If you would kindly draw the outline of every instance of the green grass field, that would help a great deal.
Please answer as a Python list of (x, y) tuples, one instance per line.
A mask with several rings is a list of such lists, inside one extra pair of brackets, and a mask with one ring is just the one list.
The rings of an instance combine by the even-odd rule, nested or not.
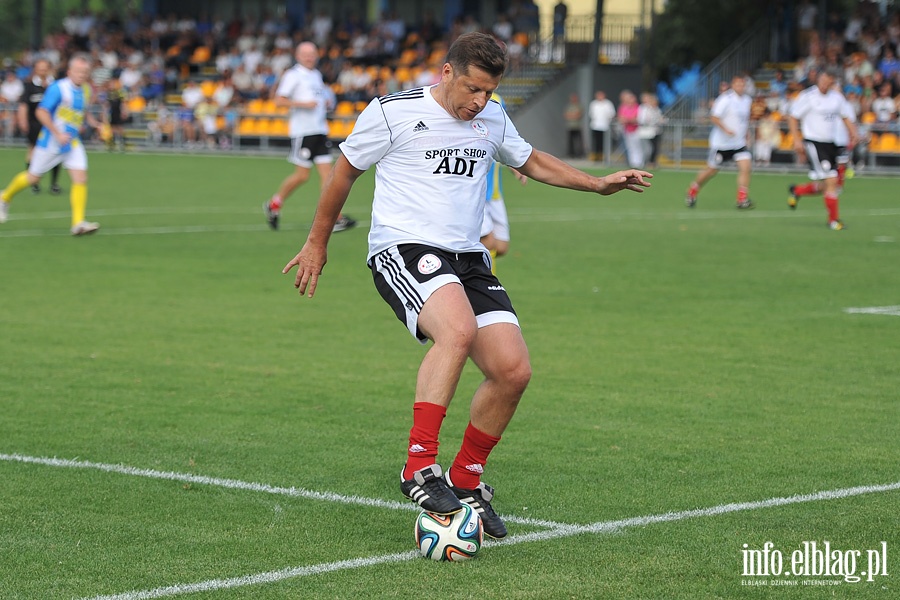
[[(695, 210), (685, 209), (681, 196), (693, 173), (662, 170), (647, 193), (600, 198), (536, 184), (505, 183), (513, 235), (511, 254), (499, 261), (499, 275), (517, 307), (535, 372), (515, 419), (488, 464), (485, 480), (496, 487), (495, 508), (509, 519), (510, 536), (501, 544), (487, 544), (474, 562), (441, 564), (414, 557), (412, 504), (401, 502), (397, 476), (405, 455), (416, 369), (425, 349), (415, 343), (374, 289), (365, 260), (366, 227), (333, 236), (327, 267), (314, 299), (299, 298), (281, 267), (299, 250), (313, 212), (316, 179), (287, 202), (281, 232), (268, 231), (260, 205), (290, 168), (283, 159), (92, 154), (88, 216), (103, 226), (95, 237), (71, 238), (67, 196), (19, 194), (0, 239), (0, 599), (193, 598), (802, 598), (897, 598), (900, 593), (900, 318), (894, 314), (848, 314), (844, 309), (900, 306), (900, 180), (856, 177), (842, 196), (843, 233), (828, 231), (821, 199), (804, 199), (796, 213), (786, 208), (786, 185), (805, 176), (756, 175), (750, 193), (759, 208), (741, 213), (733, 208), (734, 173), (724, 172), (706, 187)], [(862, 553), (855, 573), (866, 570), (867, 551), (887, 547), (887, 573), (855, 583), (823, 576), (744, 577), (742, 551), (771, 543), (789, 560), (805, 540)], [(449, 466), (461, 438), (479, 372), (469, 365), (444, 425), (440, 460)], [(357, 184), (345, 210), (367, 222), (373, 179), (369, 173)], [(22, 167), (22, 150), (1, 150), (0, 186)]]

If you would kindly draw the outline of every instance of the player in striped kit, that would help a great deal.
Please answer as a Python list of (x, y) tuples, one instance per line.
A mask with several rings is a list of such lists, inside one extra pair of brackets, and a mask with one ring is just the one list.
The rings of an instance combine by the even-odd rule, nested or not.
[(72, 183), (70, 198), (72, 214), (71, 233), (77, 236), (94, 233), (99, 229), (99, 224), (87, 221), (85, 215), (87, 200), (87, 156), (79, 133), (85, 121), (98, 128), (99, 124), (89, 112), (91, 90), (88, 81), (91, 71), (90, 59), (83, 55), (75, 55), (69, 62), (67, 77), (55, 82), (49, 86), (36, 111), (37, 118), (43, 126), (33, 151), (29, 168), (15, 176), (0, 195), (0, 224), (7, 220), (9, 204), (13, 197), (27, 187), (37, 185), (43, 175), (60, 163), (68, 170)]

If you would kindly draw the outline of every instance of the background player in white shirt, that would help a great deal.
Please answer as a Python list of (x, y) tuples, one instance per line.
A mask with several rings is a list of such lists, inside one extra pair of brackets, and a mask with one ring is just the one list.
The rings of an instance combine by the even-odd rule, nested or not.
[[(275, 95), (275, 105), (290, 108), (289, 129), (291, 148), (288, 161), (295, 165), (294, 172), (284, 179), (276, 193), (264, 204), (264, 211), (268, 223), (273, 230), (278, 228), (283, 203), (292, 192), (309, 179), (311, 168), (315, 163), (320, 179), (320, 188), (324, 185), (332, 169), (331, 143), (328, 139), (327, 111), (333, 107), (334, 97), (330, 89), (325, 85), (321, 74), (316, 68), (318, 60), (318, 48), (311, 42), (302, 42), (297, 46), (295, 54), (297, 64), (283, 73)], [(342, 214), (334, 226), (334, 231), (343, 231), (356, 225), (356, 221)]]
[[(322, 193), (311, 230), (302, 250), (283, 268), (284, 274), (297, 267), (294, 284), (301, 294), (313, 296), (327, 258), (327, 246), (332, 227), (356, 179), (370, 167), (376, 166), (368, 261), (379, 292), (419, 342), (434, 341), (419, 367), (406, 464), (400, 476), (401, 492), (427, 510), (445, 514), (460, 511), (465, 501), (482, 516), (485, 533), (499, 539), (507, 534), (504, 523), (492, 508), (493, 489), (480, 481), (488, 457), (512, 417), (531, 376), (530, 357), (508, 294), (490, 270), (490, 259), (479, 239), (486, 194), (486, 172), (494, 159), (515, 168), (530, 178), (560, 187), (608, 195), (624, 189), (642, 192), (652, 174), (632, 169), (596, 178), (530, 146), (518, 133), (499, 103), (489, 101), (507, 66), (507, 55), (490, 36), (478, 32), (461, 35), (450, 47), (439, 84), (395, 93), (373, 100), (361, 114)], [(445, 477), (436, 460), (440, 427), (464, 366), (469, 357), (486, 377), (471, 400), (469, 421), (460, 450)]]
[[(800, 93), (792, 104), (789, 116), (789, 126), (798, 160), (806, 159), (810, 167), (809, 176), (811, 183), (790, 186), (789, 207), (795, 210), (800, 196), (824, 193), (824, 202), (828, 211), (828, 227), (833, 230), (842, 230), (845, 226), (839, 218), (838, 199), (839, 178), (838, 167), (842, 152), (836, 142), (840, 141), (842, 146), (853, 147), (859, 139), (855, 124), (855, 112), (842, 94), (833, 88), (835, 79), (831, 73), (822, 70), (817, 77), (816, 84)], [(837, 138), (844, 133), (838, 130), (837, 122), (842, 122), (849, 134), (848, 144)]]
[(731, 82), (731, 89), (721, 94), (715, 101), (711, 110), (711, 120), (714, 126), (710, 134), (709, 141), (710, 149), (706, 168), (699, 172), (689, 187), (685, 199), (685, 204), (690, 208), (695, 207), (700, 189), (717, 174), (723, 163), (733, 160), (738, 168), (736, 205), (738, 209), (750, 209), (754, 206), (749, 197), (749, 189), (752, 155), (748, 148), (748, 132), (752, 99), (745, 93), (746, 79), (740, 75), (735, 75)]

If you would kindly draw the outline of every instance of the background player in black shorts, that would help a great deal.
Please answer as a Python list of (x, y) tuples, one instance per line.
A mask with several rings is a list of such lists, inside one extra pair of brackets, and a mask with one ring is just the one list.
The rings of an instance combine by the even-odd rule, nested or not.
[[(33, 67), (32, 77), (24, 82), (24, 91), (21, 97), (17, 114), (20, 128), (26, 132), (28, 144), (26, 163), (26, 170), (30, 165), (32, 153), (42, 126), (36, 117), (36, 110), (47, 88), (54, 80), (50, 75), (51, 67), (47, 60), (41, 59), (36, 61)], [(58, 184), (60, 164), (52, 168), (50, 192), (55, 195), (61, 193), (61, 189)], [(40, 184), (36, 184), (31, 187), (34, 193), (40, 193)]]

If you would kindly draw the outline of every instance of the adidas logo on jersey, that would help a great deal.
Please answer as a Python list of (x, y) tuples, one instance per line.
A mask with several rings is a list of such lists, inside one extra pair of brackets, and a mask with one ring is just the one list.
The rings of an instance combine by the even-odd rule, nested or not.
[(419, 121), (415, 127), (413, 128), (413, 132), (420, 132), (429, 130), (429, 128), (425, 125), (423, 121)]

